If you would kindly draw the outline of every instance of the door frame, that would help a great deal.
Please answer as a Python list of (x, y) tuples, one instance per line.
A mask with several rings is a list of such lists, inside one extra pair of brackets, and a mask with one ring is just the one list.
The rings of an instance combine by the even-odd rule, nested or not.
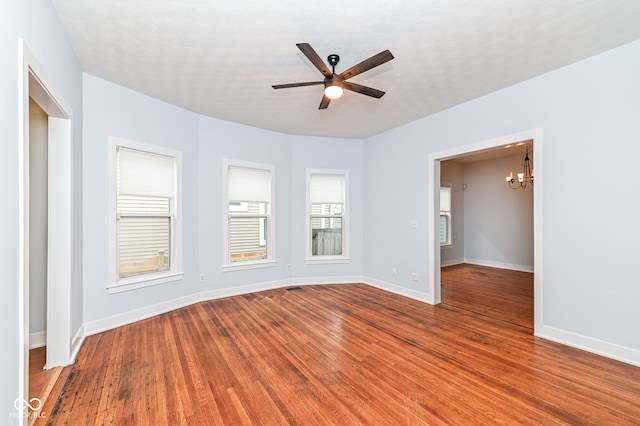
[(73, 185), (72, 110), (53, 86), (42, 67), (24, 41), (19, 39), (19, 61), (21, 65), (19, 80), (19, 162), (20, 246), (19, 307), (21, 311), (19, 328), (21, 337), (20, 352), (20, 370), (19, 393), (26, 402), (29, 398), (29, 241), (29, 97), (33, 99), (48, 116), (48, 190), (47, 319), (47, 340), (46, 368), (71, 364), (71, 303), (73, 220)]
[(534, 261), (534, 334), (539, 330), (543, 330), (543, 247), (543, 223), (542, 206), (544, 158), (542, 154), (543, 148), (543, 133), (541, 127), (492, 139), (474, 143), (429, 154), (428, 163), (429, 176), (428, 195), (428, 227), (431, 231), (428, 256), (429, 279), (428, 288), (429, 295), (428, 304), (439, 304), (441, 300), (441, 272), (440, 267), (441, 261), (438, 214), (439, 210), (440, 166), (443, 161), (467, 154), (477, 153), (529, 140), (533, 141), (533, 156), (535, 160), (535, 183), (533, 187)]

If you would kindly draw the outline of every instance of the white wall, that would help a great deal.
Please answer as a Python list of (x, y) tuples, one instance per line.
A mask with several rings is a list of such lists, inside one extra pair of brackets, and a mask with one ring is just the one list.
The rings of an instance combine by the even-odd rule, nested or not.
[[(544, 325), (565, 333), (640, 351), (640, 312), (637, 308), (640, 292), (635, 268), (640, 225), (636, 217), (640, 204), (640, 191), (630, 190), (640, 155), (640, 119), (640, 78), (640, 40), (409, 124), (369, 139), (364, 144), (365, 192), (365, 274), (401, 286), (427, 292), (426, 284), (407, 281), (405, 272), (393, 280), (388, 271), (398, 265), (427, 274), (427, 231), (422, 228), (415, 236), (405, 225), (411, 217), (425, 223), (427, 215), (427, 160), (430, 153), (483, 141), (536, 128), (542, 128), (544, 170), (536, 170), (536, 176), (543, 175), (543, 265)], [(384, 220), (393, 227), (386, 232), (373, 232)], [(611, 221), (611, 206), (615, 206), (615, 220)]]
[(61, 93), (65, 101), (73, 109), (74, 213), (73, 229), (74, 233), (73, 250), (74, 258), (72, 288), (73, 308), (72, 313), (72, 334), (78, 330), (83, 321), (81, 299), (82, 295), (81, 272), (82, 243), (81, 198), (82, 175), (80, 169), (81, 154), (82, 102), (81, 72), (78, 63), (50, 2), (41, 0), (5, 0), (0, 3), (0, 94), (0, 140), (2, 140), (3, 154), (0, 158), (0, 195), (4, 206), (0, 211), (0, 222), (2, 226), (2, 237), (0, 241), (0, 263), (3, 273), (3, 288), (0, 300), (0, 323), (13, 325), (0, 328), (0, 338), (4, 348), (0, 353), (0, 414), (3, 424), (17, 423), (16, 411), (13, 404), (18, 395), (21, 368), (20, 349), (23, 339), (16, 324), (20, 323), (22, 315), (21, 307), (22, 302), (19, 290), (20, 270), (20, 254), (19, 149), (19, 118), (22, 112), (19, 108), (18, 71), (21, 66), (18, 54), (19, 38), (23, 38), (47, 75), (48, 80), (54, 83), (56, 93)]
[(518, 155), (464, 164), (463, 168), (464, 180), (466, 187), (464, 194), (464, 257), (467, 262), (484, 265), (533, 272), (534, 261), (533, 244), (533, 188), (530, 184), (526, 189), (510, 189), (504, 180), (510, 171), (519, 172), (522, 155)]

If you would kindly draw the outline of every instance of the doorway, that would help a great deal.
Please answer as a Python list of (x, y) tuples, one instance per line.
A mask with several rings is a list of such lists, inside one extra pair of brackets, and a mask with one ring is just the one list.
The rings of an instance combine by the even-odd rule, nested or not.
[[(19, 137), (20, 153), (20, 208), (21, 212), (20, 253), (20, 289), (22, 296), (22, 319), (19, 326), (23, 341), (20, 347), (20, 364), (21, 376), (19, 393), (25, 401), (29, 401), (29, 349), (31, 345), (30, 321), (41, 323), (32, 338), (41, 340), (36, 345), (46, 342), (46, 369), (67, 365), (71, 362), (71, 310), (72, 254), (72, 175), (71, 110), (52, 86), (43, 69), (22, 39), (19, 51), (22, 63), (20, 85), (20, 133)], [(46, 138), (38, 137), (31, 143), (30, 114), (37, 109), (39, 118), (34, 118), (47, 126), (34, 126), (35, 133), (46, 133)], [(31, 318), (31, 291), (34, 298), (34, 309), (41, 309)], [(32, 154), (38, 159), (31, 163)]]
[(533, 220), (534, 228), (533, 232), (534, 286), (534, 332), (542, 328), (543, 321), (542, 314), (543, 310), (542, 283), (542, 193), (543, 182), (542, 129), (536, 129), (522, 132), (443, 151), (433, 153), (429, 155), (429, 175), (431, 184), (429, 186), (429, 228), (432, 232), (429, 244), (428, 264), (429, 268), (429, 302), (438, 305), (441, 301), (441, 260), (439, 222), (440, 200), (440, 184), (441, 162), (450, 159), (473, 153), (477, 154), (512, 145), (524, 141), (532, 141), (533, 151), (536, 162), (536, 179), (533, 191)]

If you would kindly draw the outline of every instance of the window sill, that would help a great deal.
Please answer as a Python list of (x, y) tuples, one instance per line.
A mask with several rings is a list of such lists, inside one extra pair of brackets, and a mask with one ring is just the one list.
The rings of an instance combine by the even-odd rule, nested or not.
[(160, 284), (182, 280), (184, 273), (182, 272), (165, 272), (167, 273), (152, 274), (144, 276), (132, 277), (119, 280), (115, 283), (108, 285), (107, 290), (108, 294), (114, 294), (136, 289), (147, 287)]
[(275, 267), (277, 263), (275, 260), (265, 260), (263, 261), (241, 262), (230, 264), (226, 264), (222, 266), (223, 272), (229, 272), (234, 271), (255, 269), (271, 267)]
[(324, 264), (345, 264), (350, 263), (351, 258), (340, 256), (317, 256), (305, 259), (305, 264), (309, 265)]
[(442, 249), (448, 249), (452, 248), (452, 244), (450, 243), (448, 244), (441, 244), (440, 247)]

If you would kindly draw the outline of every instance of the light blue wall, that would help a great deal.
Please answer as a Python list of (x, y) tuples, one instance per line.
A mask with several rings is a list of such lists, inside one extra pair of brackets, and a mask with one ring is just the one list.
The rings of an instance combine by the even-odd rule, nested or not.
[(441, 250), (441, 265), (460, 263), (464, 262), (465, 255), (465, 211), (463, 186), (464, 181), (463, 165), (459, 163), (451, 161), (443, 161), (441, 164), (441, 182), (446, 182), (451, 184), (451, 229), (451, 246)]
[[(427, 292), (427, 213), (428, 204), (427, 200), (426, 139), (413, 130), (414, 125), (410, 124), (388, 133), (364, 141), (364, 185), (363, 189), (364, 201), (363, 230), (364, 275), (371, 278), (425, 293)], [(413, 271), (418, 273), (419, 280), (415, 282), (411, 280)], [(416, 220), (418, 227), (414, 229), (410, 228), (411, 220)], [(397, 275), (391, 273), (395, 268)]]
[(468, 188), (464, 192), (464, 258), (474, 263), (520, 270), (533, 271), (534, 262), (533, 229), (533, 188), (530, 184), (526, 189), (510, 189), (504, 178), (512, 171), (516, 174), (521, 163), (522, 154), (465, 164), (463, 168), (464, 180)]
[[(197, 131), (198, 127), (198, 116), (188, 111), (89, 75), (85, 74), (83, 79), (84, 87), (84, 113), (85, 121), (83, 141), (84, 210), (83, 214), (85, 247), (84, 262), (84, 313), (85, 323), (195, 293), (198, 288), (198, 157)], [(183, 260), (184, 278), (180, 281), (111, 295), (107, 295), (108, 273), (108, 150), (109, 135), (178, 150), (182, 153)]]
[[(293, 277), (362, 276), (362, 140), (296, 137), (198, 115), (89, 75), (84, 75), (85, 128), (84, 133), (84, 232), (86, 251), (84, 261), (85, 296), (84, 300), (85, 322), (91, 322), (197, 293), (268, 283), (285, 283)], [(183, 250), (184, 281), (109, 295), (106, 290), (108, 275), (107, 189), (108, 181), (107, 142), (110, 135), (177, 149), (183, 152), (183, 221), (184, 227)], [(223, 159), (229, 159), (270, 164), (275, 166), (275, 191), (276, 267), (223, 272), (222, 207)], [(351, 259), (350, 264), (304, 266), (304, 235), (305, 168), (348, 169), (350, 173)], [(293, 265), (293, 272), (286, 269), (289, 264)], [(199, 280), (201, 274), (205, 276), (205, 281)]]
[[(363, 206), (363, 174), (362, 159), (363, 141), (354, 139), (319, 138), (315, 137), (297, 136), (293, 138), (292, 151), (292, 178), (290, 182), (290, 187), (292, 202), (292, 218), (291, 222), (292, 234), (291, 243), (293, 276), (297, 278), (338, 277), (362, 276), (363, 268), (363, 236), (362, 232)], [(350, 263), (345, 264), (305, 265), (305, 243), (306, 223), (305, 219), (306, 189), (306, 168), (321, 169), (337, 169), (349, 171), (349, 221), (348, 226)]]
[[(368, 139), (364, 144), (365, 192), (365, 274), (381, 280), (426, 291), (426, 286), (408, 282), (404, 273), (394, 282), (388, 271), (398, 265), (427, 274), (427, 238), (424, 226), (415, 237), (405, 226), (408, 219), (417, 218), (424, 222), (427, 216), (427, 161), (429, 153), (542, 127), (544, 171), (536, 169), (536, 175), (543, 174), (543, 259), (544, 323), (548, 326), (635, 349), (640, 349), (640, 312), (637, 308), (640, 292), (636, 270), (640, 224), (637, 217), (640, 206), (640, 191), (632, 190), (640, 154), (640, 40), (621, 47)], [(391, 223), (391, 228), (381, 233), (379, 223)]]
[[(200, 117), (199, 126), (199, 178), (200, 182), (199, 201), (199, 247), (200, 273), (206, 275), (206, 281), (201, 283), (201, 290), (208, 291), (287, 279), (290, 275), (286, 268), (291, 255), (291, 249), (288, 243), (291, 238), (291, 199), (289, 186), (291, 178), (291, 136), (206, 117)], [(228, 159), (270, 164), (275, 167), (275, 247), (277, 264), (273, 267), (248, 270), (222, 272), (224, 253), (222, 207), (223, 159)]]
[(57, 91), (74, 112), (73, 141), (74, 179), (73, 186), (74, 197), (73, 246), (74, 261), (72, 275), (72, 335), (76, 332), (83, 322), (81, 305), (82, 293), (81, 279), (82, 237), (81, 215), (82, 193), (81, 155), (82, 101), (81, 70), (50, 2), (39, 0), (5, 0), (0, 3), (0, 98), (0, 137), (4, 155), (0, 156), (0, 196), (3, 201), (3, 207), (0, 211), (0, 222), (2, 226), (2, 237), (0, 241), (0, 265), (3, 271), (2, 296), (0, 300), (0, 322), (8, 326), (0, 327), (0, 340), (4, 345), (0, 355), (0, 423), (5, 424), (17, 423), (17, 417), (9, 417), (16, 411), (13, 404), (18, 395), (20, 368), (19, 350), (23, 340), (17, 326), (21, 320), (19, 285), (20, 270), (19, 257), (20, 210), (19, 199), (19, 116), (23, 113), (18, 108), (18, 71), (20, 66), (18, 52), (19, 38), (24, 39)]

